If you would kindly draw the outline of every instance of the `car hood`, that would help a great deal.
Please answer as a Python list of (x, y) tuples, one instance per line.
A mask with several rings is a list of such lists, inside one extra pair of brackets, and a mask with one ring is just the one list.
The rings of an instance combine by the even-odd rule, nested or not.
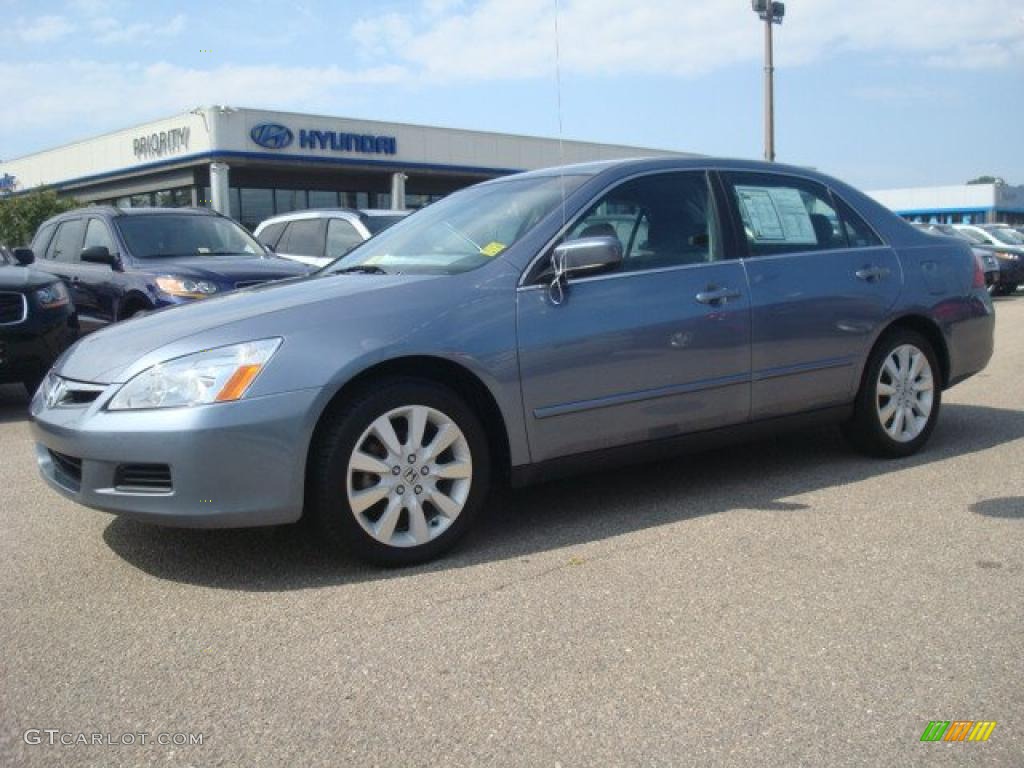
[(0, 266), (0, 290), (15, 290), (21, 292), (27, 289), (39, 288), (55, 282), (59, 279), (46, 272), (19, 266)]
[[(64, 377), (84, 382), (111, 383), (122, 381), (135, 374), (129, 369), (199, 350), (199, 346), (213, 346), (287, 334), (298, 323), (307, 322), (314, 304), (344, 300), (346, 313), (355, 322), (368, 306), (382, 307), (399, 305), (406, 300), (400, 292), (412, 284), (445, 278), (434, 276), (335, 274), (294, 279), (232, 292), (218, 297), (160, 310), (113, 325), (83, 338), (58, 360), (54, 369)], [(207, 334), (201, 343), (190, 338)], [(149, 361), (146, 357), (163, 349)], [(217, 328), (221, 333), (209, 333)]]
[(229, 256), (199, 256), (197, 257), (167, 257), (155, 259), (138, 259), (133, 262), (133, 269), (147, 273), (170, 275), (215, 281), (238, 282), (252, 280), (270, 280), (309, 274), (310, 267), (282, 258), (237, 257)]

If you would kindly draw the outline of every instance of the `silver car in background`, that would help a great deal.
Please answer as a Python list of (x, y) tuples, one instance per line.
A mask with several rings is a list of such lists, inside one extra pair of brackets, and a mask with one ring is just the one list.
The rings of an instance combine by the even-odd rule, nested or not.
[(258, 225), (254, 232), (256, 239), (275, 252), (278, 256), (314, 266), (321, 267), (344, 255), (373, 236), (407, 216), (409, 211), (367, 209), (313, 209), (290, 212), (266, 219)]
[(783, 164), (699, 158), (662, 158), (587, 164), (505, 177), (462, 190), (405, 219), (314, 275), (244, 290), (129, 321), (84, 338), (58, 360), (29, 406), (39, 471), (52, 488), (83, 505), (168, 525), (216, 527), (279, 524), (310, 516), (328, 540), (360, 557), (392, 566), (435, 558), (460, 539), (484, 505), (492, 481), (522, 483), (581, 469), (588, 471), (770, 430), (822, 422), (839, 424), (852, 443), (871, 455), (902, 458), (923, 448), (936, 424), (943, 391), (983, 369), (993, 353), (994, 313), (981, 265), (967, 242), (922, 233), (862, 193), (832, 177)]

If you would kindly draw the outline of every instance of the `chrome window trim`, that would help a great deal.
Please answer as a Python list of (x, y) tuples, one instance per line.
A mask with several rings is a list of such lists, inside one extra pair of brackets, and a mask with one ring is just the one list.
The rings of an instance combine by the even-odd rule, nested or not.
[(28, 300), (26, 294), (12, 291), (0, 291), (0, 295), (18, 296), (21, 300), (22, 304), (22, 316), (18, 320), (0, 323), (0, 326), (11, 326), (20, 324), (26, 321), (28, 316)]

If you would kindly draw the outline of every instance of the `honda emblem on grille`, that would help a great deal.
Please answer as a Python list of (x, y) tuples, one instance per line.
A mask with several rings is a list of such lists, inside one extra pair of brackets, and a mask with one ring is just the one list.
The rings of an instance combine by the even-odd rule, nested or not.
[(65, 381), (58, 377), (54, 376), (54, 383), (47, 391), (45, 397), (45, 402), (48, 408), (56, 407), (64, 398), (67, 391), (67, 387)]

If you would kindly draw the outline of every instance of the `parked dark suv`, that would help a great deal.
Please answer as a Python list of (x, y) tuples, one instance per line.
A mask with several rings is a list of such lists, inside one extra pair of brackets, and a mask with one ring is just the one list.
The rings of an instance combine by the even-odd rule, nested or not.
[(0, 245), (0, 384), (22, 382), (31, 395), (56, 359), (78, 336), (78, 322), (68, 290), (61, 280), (51, 275), (29, 267), (32, 261), (30, 252), (24, 248), (9, 250)]
[(69, 285), (84, 331), (161, 307), (182, 304), (240, 288), (309, 273), (309, 267), (273, 256), (238, 224), (228, 218), (205, 209), (120, 208), (104, 206), (83, 208), (46, 220), (31, 243), (38, 268), (63, 278)]

